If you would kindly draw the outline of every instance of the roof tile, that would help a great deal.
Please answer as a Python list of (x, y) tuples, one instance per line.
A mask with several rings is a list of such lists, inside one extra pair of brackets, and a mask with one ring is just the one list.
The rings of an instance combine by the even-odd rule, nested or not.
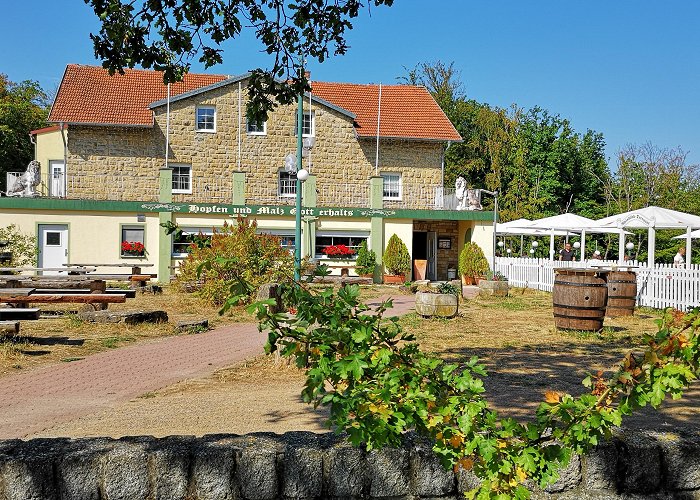
[[(108, 71), (100, 67), (80, 65), (68, 65), (49, 118), (50, 122), (106, 124), (132, 126), (153, 126), (153, 117), (149, 104), (167, 97), (167, 87), (163, 84), (162, 73), (148, 70), (126, 69), (124, 75), (109, 76)], [(459, 134), (427, 90), (423, 87), (404, 85), (382, 85), (380, 136), (394, 138), (461, 141)], [(379, 85), (318, 82), (312, 82), (313, 95), (356, 115), (355, 122), (357, 132), (360, 137), (376, 137), (379, 94)], [(171, 85), (171, 95), (174, 96), (220, 82), (228, 77), (221, 75), (189, 74), (182, 81)]]
[[(153, 126), (153, 115), (148, 105), (167, 96), (167, 87), (163, 82), (163, 73), (147, 70), (126, 69), (124, 75), (117, 74), (110, 76), (107, 70), (99, 67), (80, 65), (68, 65), (48, 120), (54, 122), (108, 124), (138, 126)], [(223, 75), (209, 75), (188, 73), (182, 82), (171, 84), (171, 95), (176, 95), (215, 83), (227, 77)]]

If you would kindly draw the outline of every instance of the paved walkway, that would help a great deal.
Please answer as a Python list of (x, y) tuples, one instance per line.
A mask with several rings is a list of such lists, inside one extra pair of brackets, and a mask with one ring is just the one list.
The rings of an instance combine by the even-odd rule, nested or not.
[[(142, 394), (169, 386), (183, 380), (207, 376), (216, 370), (242, 361), (262, 353), (266, 335), (259, 333), (255, 324), (235, 324), (218, 328), (203, 334), (163, 338), (155, 341), (98, 353), (78, 361), (47, 366), (26, 373), (0, 378), (0, 439), (22, 438), (67, 421), (128, 401)], [(394, 307), (389, 312), (394, 315), (402, 315), (413, 309), (414, 296), (394, 296)], [(378, 305), (379, 298), (367, 302)]]

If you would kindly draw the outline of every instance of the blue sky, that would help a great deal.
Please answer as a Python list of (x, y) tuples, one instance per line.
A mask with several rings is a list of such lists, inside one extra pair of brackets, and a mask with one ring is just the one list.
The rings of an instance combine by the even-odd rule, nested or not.
[[(504, 108), (514, 103), (525, 108), (537, 105), (571, 120), (578, 132), (591, 128), (604, 134), (613, 169), (615, 153), (623, 144), (649, 141), (663, 147), (680, 146), (688, 152), (690, 163), (700, 163), (700, 3), (695, 0), (657, 2), (648, 0), (497, 0), (396, 0), (392, 8), (372, 8), (370, 18), (365, 11), (349, 36), (350, 50), (346, 56), (310, 65), (314, 80), (392, 83), (418, 62), (439, 60), (456, 63), (468, 97)], [(0, 18), (0, 71), (14, 81), (37, 79), (46, 90), (56, 88), (67, 63), (96, 64), (88, 33), (99, 30), (96, 18), (82, 0), (35, 0), (31, 2), (4, 1)], [(224, 64), (209, 71), (235, 75), (269, 62), (251, 35), (226, 46)]]

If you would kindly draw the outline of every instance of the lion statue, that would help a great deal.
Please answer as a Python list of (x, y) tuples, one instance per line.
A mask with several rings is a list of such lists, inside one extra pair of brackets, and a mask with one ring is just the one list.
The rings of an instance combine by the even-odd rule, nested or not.
[(41, 167), (39, 162), (34, 160), (29, 163), (26, 171), (15, 181), (13, 185), (8, 185), (7, 196), (30, 197), (35, 197), (39, 195), (36, 188), (41, 182), (40, 171)]
[(457, 199), (457, 203), (456, 210), (467, 210), (467, 205), (468, 201), (467, 194), (467, 184), (465, 178), (461, 177), (456, 178), (455, 189), (455, 198)]

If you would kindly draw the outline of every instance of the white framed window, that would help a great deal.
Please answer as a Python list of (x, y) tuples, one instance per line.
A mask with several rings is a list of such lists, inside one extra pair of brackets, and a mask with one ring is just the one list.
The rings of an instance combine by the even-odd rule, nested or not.
[(278, 177), (278, 197), (296, 197), (297, 176), (294, 172), (294, 174), (281, 170)]
[(295, 249), (295, 235), (287, 229), (258, 229), (258, 234), (269, 234), (280, 238), (280, 246), (285, 249), (291, 254), (293, 254)]
[(121, 238), (120, 242), (121, 246), (120, 255), (122, 257), (143, 257), (145, 253), (145, 227), (140, 225), (121, 225)]
[(170, 166), (173, 172), (172, 179), (172, 193), (188, 194), (192, 194), (192, 169), (191, 165), (183, 165), (171, 164)]
[[(312, 112), (304, 112), (302, 128), (302, 137), (315, 137), (315, 112), (311, 111)], [(295, 123), (294, 134), (296, 135), (298, 128), (298, 120), (295, 119)]]
[(266, 121), (258, 122), (253, 121), (249, 119), (247, 121), (247, 134), (252, 135), (266, 135)]
[(212, 133), (216, 132), (216, 108), (213, 106), (196, 106), (196, 125), (195, 130), (199, 132), (208, 132)]
[(186, 257), (191, 250), (195, 236), (203, 236), (209, 238), (213, 235), (215, 228), (211, 227), (182, 227), (182, 233), (173, 237), (172, 250), (172, 257)]
[(383, 180), (383, 200), (402, 200), (402, 192), (401, 173), (380, 173)]
[(348, 260), (356, 258), (357, 252), (362, 242), (367, 240), (370, 235), (366, 232), (330, 232), (317, 232), (314, 247), (314, 257), (322, 259), (328, 258), (324, 251), (325, 247), (336, 245), (345, 245), (355, 252)]

